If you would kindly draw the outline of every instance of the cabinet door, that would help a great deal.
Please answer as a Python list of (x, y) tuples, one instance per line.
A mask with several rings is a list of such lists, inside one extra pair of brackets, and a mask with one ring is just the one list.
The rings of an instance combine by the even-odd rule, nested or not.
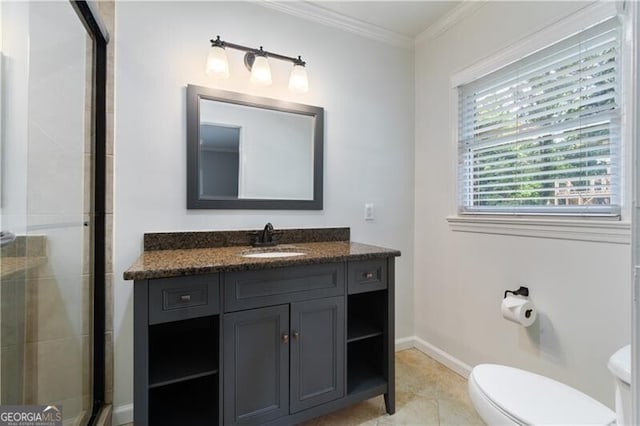
[(271, 307), (237, 312), (224, 315), (224, 424), (258, 425), (289, 414), (289, 304)]
[(345, 327), (344, 314), (344, 297), (333, 297), (291, 304), (291, 397), (290, 404), (292, 413), (306, 409), (344, 396), (344, 381), (345, 344), (344, 331)]

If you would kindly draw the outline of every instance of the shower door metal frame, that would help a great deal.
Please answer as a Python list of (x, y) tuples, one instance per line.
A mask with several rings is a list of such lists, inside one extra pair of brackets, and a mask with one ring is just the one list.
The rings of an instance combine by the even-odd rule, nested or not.
[(93, 189), (94, 203), (94, 239), (93, 274), (94, 278), (93, 299), (93, 391), (92, 412), (88, 425), (95, 425), (105, 401), (105, 264), (105, 245), (106, 183), (106, 97), (107, 61), (107, 45), (109, 41), (109, 35), (98, 11), (96, 3), (82, 0), (70, 0), (71, 5), (77, 13), (88, 34), (93, 39), (93, 58), (92, 63), (93, 83), (92, 92), (93, 98), (92, 119), (94, 127), (93, 137), (94, 159), (94, 185)]
[[(631, 70), (629, 89), (632, 93), (632, 101), (630, 102), (628, 115), (631, 128), (631, 148), (629, 153), (632, 157), (632, 166), (630, 171), (632, 178), (631, 202), (632, 206), (631, 219), (631, 298), (631, 376), (632, 399), (631, 414), (631, 424), (640, 424), (640, 81), (640, 56), (639, 52), (640, 46), (640, 5), (633, 1), (624, 1), (624, 7), (628, 9), (631, 26), (632, 54), (629, 59)], [(624, 413), (627, 418), (630, 413)]]

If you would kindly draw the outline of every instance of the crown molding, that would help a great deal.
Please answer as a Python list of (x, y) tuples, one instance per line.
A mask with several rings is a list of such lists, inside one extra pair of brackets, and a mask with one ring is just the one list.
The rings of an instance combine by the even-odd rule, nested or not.
[(454, 8), (441, 18), (418, 35), (415, 37), (415, 45), (417, 45), (437, 37), (445, 32), (464, 18), (485, 4), (485, 0), (464, 0), (462, 3)]
[(349, 17), (343, 15), (306, 1), (286, 1), (263, 0), (254, 2), (255, 4), (325, 25), (337, 28), (374, 40), (395, 46), (407, 49), (413, 49), (414, 45), (413, 38)]

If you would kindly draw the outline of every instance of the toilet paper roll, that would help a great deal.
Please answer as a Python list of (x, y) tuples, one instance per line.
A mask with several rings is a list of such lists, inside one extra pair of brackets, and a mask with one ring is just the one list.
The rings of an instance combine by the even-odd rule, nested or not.
[(522, 325), (525, 327), (531, 326), (535, 321), (537, 316), (537, 312), (533, 304), (527, 299), (516, 296), (508, 296), (503, 299), (501, 306), (502, 316), (508, 320)]

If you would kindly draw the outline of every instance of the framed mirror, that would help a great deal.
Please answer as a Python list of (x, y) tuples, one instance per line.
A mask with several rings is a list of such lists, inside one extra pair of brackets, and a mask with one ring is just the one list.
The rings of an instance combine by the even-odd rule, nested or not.
[(187, 209), (260, 209), (323, 210), (323, 142), (324, 112), (323, 108), (192, 85), (187, 85)]

